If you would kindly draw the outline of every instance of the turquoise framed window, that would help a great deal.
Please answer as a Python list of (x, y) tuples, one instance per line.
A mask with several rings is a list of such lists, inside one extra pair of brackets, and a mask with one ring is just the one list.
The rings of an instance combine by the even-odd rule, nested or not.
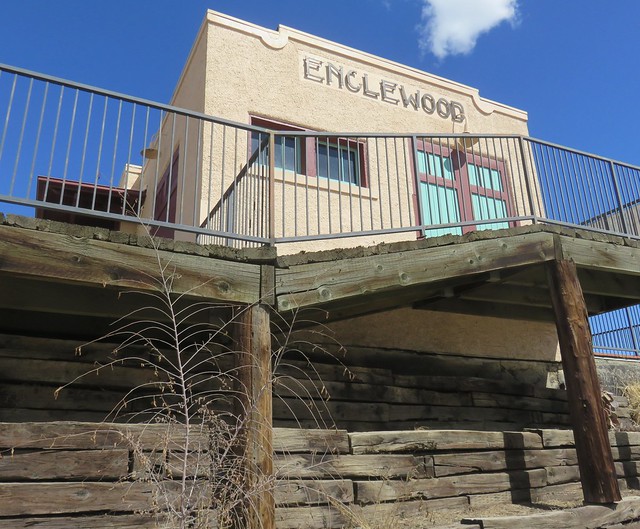
[[(426, 228), (422, 234), (427, 237), (449, 234), (460, 234), (475, 230), (500, 229), (510, 227), (509, 221), (502, 220), (510, 217), (512, 211), (505, 174), (504, 165), (498, 161), (483, 158), (435, 144), (428, 144), (426, 141), (418, 144), (416, 159), (419, 176), (419, 188), (418, 197), (421, 215), (420, 223), (425, 226), (452, 225), (435, 228)], [(486, 222), (494, 219), (499, 222)], [(465, 223), (465, 226), (455, 225)]]

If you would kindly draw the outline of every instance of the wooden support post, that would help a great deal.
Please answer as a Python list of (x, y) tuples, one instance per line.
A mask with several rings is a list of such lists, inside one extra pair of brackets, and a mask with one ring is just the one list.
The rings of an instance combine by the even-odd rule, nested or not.
[(247, 500), (237, 526), (246, 529), (275, 529), (275, 504), (272, 490), (273, 484), (273, 455), (271, 338), (269, 306), (258, 304), (238, 310), (235, 322), (235, 337), (237, 381), (236, 388), (238, 392), (235, 403), (236, 417), (243, 422), (243, 441), (242, 454), (245, 466), (244, 473)]
[(575, 264), (573, 261), (561, 259), (548, 262), (547, 266), (549, 287), (553, 305), (567, 390), (569, 407), (580, 471), (584, 500), (588, 503), (607, 504), (620, 501), (621, 497), (617, 481), (602, 401), (601, 391), (596, 371), (587, 311)]

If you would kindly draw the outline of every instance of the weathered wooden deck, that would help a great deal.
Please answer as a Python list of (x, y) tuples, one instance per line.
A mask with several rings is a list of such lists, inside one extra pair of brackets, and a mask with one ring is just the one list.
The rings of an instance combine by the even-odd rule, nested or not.
[(50, 331), (69, 336), (82, 331), (93, 335), (132, 307), (118, 294), (124, 290), (154, 291), (160, 278), (158, 261), (165, 263), (176, 276), (173, 287), (176, 294), (185, 294), (185, 302), (202, 299), (223, 304), (267, 303), (290, 320), (299, 309), (320, 308), (325, 312), (324, 322), (406, 306), (421, 307), (430, 310), (489, 315), (507, 318), (554, 321), (544, 264), (561, 258), (575, 261), (589, 315), (636, 304), (640, 299), (640, 242), (583, 231), (545, 226), (526, 226), (493, 232), (477, 232), (462, 236), (448, 236), (410, 242), (283, 256), (277, 256), (275, 249), (261, 248), (241, 250), (161, 240), (157, 253), (147, 237), (46, 221), (9, 216), (0, 219), (0, 331), (33, 331), (35, 321), (40, 334)]

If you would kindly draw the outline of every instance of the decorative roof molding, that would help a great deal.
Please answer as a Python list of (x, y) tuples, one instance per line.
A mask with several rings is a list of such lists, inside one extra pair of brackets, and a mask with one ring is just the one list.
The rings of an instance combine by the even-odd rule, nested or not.
[(424, 83), (457, 93), (471, 98), (477, 110), (483, 114), (488, 115), (497, 112), (526, 122), (528, 117), (527, 112), (498, 102), (481, 97), (478, 89), (425, 72), (421, 70), (386, 59), (282, 25), (276, 31), (266, 28), (208, 9), (206, 18), (209, 23), (234, 30), (258, 38), (267, 46), (273, 49), (283, 49), (287, 44), (291, 40), (353, 60), (385, 70), (394, 75), (400, 75), (420, 83)]

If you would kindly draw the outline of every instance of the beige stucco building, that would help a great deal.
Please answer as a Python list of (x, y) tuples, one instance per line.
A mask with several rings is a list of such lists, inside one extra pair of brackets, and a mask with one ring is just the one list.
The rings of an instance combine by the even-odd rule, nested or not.
[[(143, 187), (153, 187), (158, 198), (147, 202), (147, 209), (171, 195), (179, 198), (179, 223), (201, 225), (217, 230), (287, 240), (382, 231), (385, 235), (358, 237), (356, 244), (369, 244), (408, 238), (392, 232), (421, 225), (469, 222), (467, 227), (430, 232), (426, 235), (467, 231), (478, 227), (471, 220), (522, 216), (531, 209), (528, 205), (532, 191), (525, 191), (520, 146), (512, 139), (488, 137), (461, 142), (450, 134), (527, 135), (527, 113), (480, 97), (478, 90), (286, 27), (273, 31), (209, 10), (199, 32), (172, 99), (171, 104), (238, 124), (199, 122), (177, 115), (166, 116), (151, 148), (161, 154), (145, 166)], [(274, 209), (271, 230), (260, 221), (267, 206), (256, 197), (258, 188), (266, 188), (268, 135), (240, 127), (244, 124), (298, 136), (276, 136), (272, 198)], [(338, 244), (335, 239), (328, 243), (297, 244), (292, 250), (330, 248)], [(171, 159), (175, 167), (172, 190), (166, 191), (159, 178), (172, 170)], [(492, 227), (509, 227), (504, 222)]]
[[(490, 223), (486, 220), (521, 218), (535, 209), (537, 188), (517, 137), (528, 135), (526, 112), (480, 97), (479, 90), (287, 27), (271, 30), (208, 10), (170, 103), (202, 114), (202, 119), (167, 113), (149, 148), (153, 154), (142, 169), (128, 168), (129, 186), (147, 190), (146, 217), (275, 240), (280, 254), (385, 243), (490, 228), (508, 228), (525, 223), (521, 220)], [(364, 343), (363, 333), (376, 343), (423, 351), (486, 357), (555, 360), (557, 345), (554, 324), (404, 309), (380, 316), (364, 317), (334, 326), (341, 344)], [(199, 242), (239, 244), (231, 238), (198, 235)], [(157, 234), (193, 240), (197, 235), (166, 229)], [(269, 136), (264, 129), (283, 133), (271, 139), (275, 155), (269, 162)], [(429, 224), (452, 225), (436, 229), (416, 229)], [(453, 135), (469, 134), (468, 141)], [(395, 340), (400, 328), (403, 339)]]

